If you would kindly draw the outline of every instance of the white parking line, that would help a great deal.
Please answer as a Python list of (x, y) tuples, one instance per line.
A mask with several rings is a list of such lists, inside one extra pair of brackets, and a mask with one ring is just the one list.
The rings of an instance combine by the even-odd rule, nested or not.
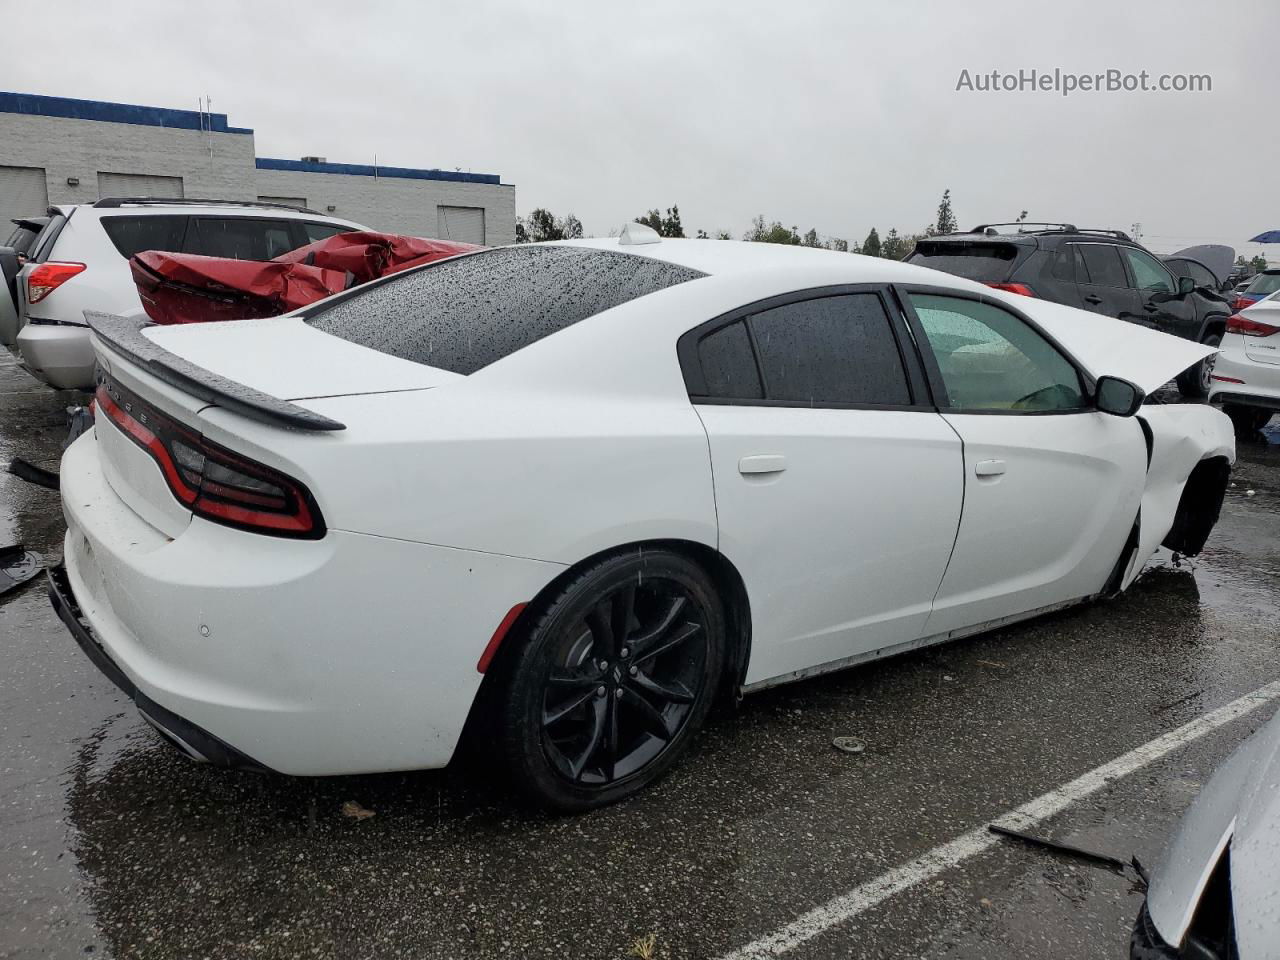
[[(783, 955), (814, 937), (861, 914), (897, 894), (965, 861), (1002, 841), (983, 825), (815, 908), (773, 932), (725, 956), (722, 960), (752, 960)], [(996, 825), (1024, 831), (1100, 790), (1113, 781), (1137, 771), (1172, 752), (1269, 703), (1280, 699), (1280, 681), (1273, 682), (1163, 735), (997, 818)]]

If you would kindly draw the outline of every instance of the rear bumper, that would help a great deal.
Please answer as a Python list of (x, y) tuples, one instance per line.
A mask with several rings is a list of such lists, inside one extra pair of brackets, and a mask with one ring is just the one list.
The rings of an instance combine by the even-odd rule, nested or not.
[[(192, 728), (264, 768), (291, 775), (333, 775), (442, 767), (449, 763), (482, 679), (476, 662), (510, 606), (530, 599), (564, 568), (560, 565), (331, 530), (322, 541), (298, 541), (243, 532), (196, 519), (166, 535), (139, 516), (112, 487), (104, 471), (96, 428), (72, 443), (62, 458), (61, 489), (67, 528), (60, 595), (72, 621), (97, 642), (85, 652), (126, 691), (130, 690), (146, 717), (185, 743)], [(175, 732), (170, 715), (186, 722)]]
[(26, 369), (34, 376), (55, 388), (89, 390), (93, 388), (95, 360), (88, 327), (29, 322), (17, 333), (16, 346)]
[[(1242, 382), (1211, 381), (1209, 399), (1215, 403), (1229, 403), (1280, 411), (1280, 364), (1269, 363), (1253, 360), (1244, 355), (1242, 347), (1231, 344), (1216, 357), (1212, 373), (1216, 377), (1225, 377)], [(1233, 340), (1244, 339), (1237, 336), (1227, 335)]]
[(142, 716), (171, 744), (192, 759), (219, 767), (260, 772), (271, 772), (268, 768), (191, 722), (168, 710), (142, 693), (124, 671), (114, 662), (94, 636), (88, 624), (83, 618), (70, 587), (64, 566), (58, 565), (48, 571), (48, 594), (53, 608), (89, 660), (113, 683), (134, 702)]

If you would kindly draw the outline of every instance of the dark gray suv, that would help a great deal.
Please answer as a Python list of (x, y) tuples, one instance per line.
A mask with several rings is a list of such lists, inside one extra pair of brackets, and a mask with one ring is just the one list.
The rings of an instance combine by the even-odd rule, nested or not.
[[(1020, 224), (983, 224), (968, 232), (932, 237), (919, 242), (906, 261), (979, 281), (1002, 290), (1051, 300), (1142, 325), (1188, 339), (1216, 346), (1220, 342), (1231, 309), (1224, 299), (1197, 287), (1193, 278), (1177, 278), (1165, 264), (1122, 231), (1078, 228), (1069, 224)], [(1181, 375), (1176, 383), (1185, 397), (1201, 398), (1207, 395), (1210, 364), (1201, 362)]]

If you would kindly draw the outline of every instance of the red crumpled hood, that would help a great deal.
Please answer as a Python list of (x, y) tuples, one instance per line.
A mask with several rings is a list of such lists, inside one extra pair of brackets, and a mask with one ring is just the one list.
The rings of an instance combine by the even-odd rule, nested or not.
[(248, 261), (146, 250), (131, 258), (130, 266), (143, 306), (151, 319), (161, 325), (269, 317), (287, 313), (350, 287), (395, 272), (481, 248), (470, 244), (354, 230), (313, 243), (269, 261)]

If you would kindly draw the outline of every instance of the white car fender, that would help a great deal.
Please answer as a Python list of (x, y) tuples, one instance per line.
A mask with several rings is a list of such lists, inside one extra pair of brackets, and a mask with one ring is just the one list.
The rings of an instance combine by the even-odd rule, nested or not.
[(1144, 405), (1138, 416), (1151, 432), (1151, 452), (1142, 502), (1138, 547), (1121, 583), (1121, 590), (1130, 585), (1172, 528), (1184, 487), (1190, 474), (1201, 461), (1216, 457), (1224, 457), (1232, 464), (1235, 460), (1235, 438), (1230, 420), (1219, 409), (1199, 404)]

